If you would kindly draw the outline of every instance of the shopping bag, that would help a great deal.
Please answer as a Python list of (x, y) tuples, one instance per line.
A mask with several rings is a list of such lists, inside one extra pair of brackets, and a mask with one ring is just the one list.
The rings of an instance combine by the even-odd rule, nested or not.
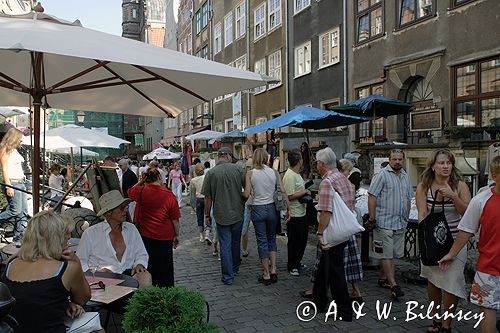
[[(442, 211), (438, 212), (435, 212), (435, 201), (434, 199), (430, 213), (418, 224), (418, 236), (420, 255), (422, 265), (429, 266), (437, 266), (440, 259), (448, 253), (452, 246), (454, 241), (444, 213), (444, 200), (442, 204)], [(438, 192), (437, 190), (434, 198), (436, 198)]]
[(354, 234), (364, 231), (365, 229), (358, 223), (356, 213), (351, 211), (347, 206), (335, 189), (333, 189), (333, 211), (329, 222), (326, 228), (323, 232), (323, 239), (326, 244), (324, 249), (332, 247), (348, 240)]

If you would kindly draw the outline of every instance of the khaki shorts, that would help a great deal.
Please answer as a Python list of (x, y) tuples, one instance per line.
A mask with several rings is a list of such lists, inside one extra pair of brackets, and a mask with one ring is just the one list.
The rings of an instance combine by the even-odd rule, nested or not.
[(373, 230), (373, 248), (372, 248), (374, 257), (378, 259), (387, 259), (400, 258), (404, 256), (404, 250), (405, 228), (395, 230), (383, 229), (378, 227)]

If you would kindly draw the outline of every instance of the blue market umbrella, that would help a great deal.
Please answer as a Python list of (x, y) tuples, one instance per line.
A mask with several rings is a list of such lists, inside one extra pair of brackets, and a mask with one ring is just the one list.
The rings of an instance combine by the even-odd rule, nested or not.
[(374, 94), (362, 99), (356, 100), (340, 106), (332, 108), (334, 109), (332, 110), (343, 114), (374, 119), (382, 117), (387, 117), (395, 115), (406, 114), (413, 108), (413, 104), (406, 103), (397, 99), (393, 99), (387, 98), (381, 95)]
[[(288, 112), (283, 115), (242, 131), (243, 134), (253, 134), (283, 127), (290, 126), (307, 129), (322, 129), (343, 126), (364, 122), (369, 120), (368, 118), (344, 114), (333, 111), (329, 111), (306, 106), (300, 106)], [(350, 107), (354, 110), (358, 107)]]

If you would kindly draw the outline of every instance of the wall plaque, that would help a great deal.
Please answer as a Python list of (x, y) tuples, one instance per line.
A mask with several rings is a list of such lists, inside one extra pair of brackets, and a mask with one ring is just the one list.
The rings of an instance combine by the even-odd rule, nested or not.
[(442, 130), (442, 109), (429, 109), (424, 111), (410, 112), (410, 131), (414, 132), (421, 131), (427, 131)]

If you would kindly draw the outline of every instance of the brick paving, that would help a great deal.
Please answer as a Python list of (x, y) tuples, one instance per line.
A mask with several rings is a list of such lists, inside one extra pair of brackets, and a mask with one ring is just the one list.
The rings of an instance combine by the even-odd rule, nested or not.
[[(376, 305), (377, 300), (388, 305), (391, 301), (388, 290), (376, 287), (377, 271), (365, 271), (365, 278), (361, 285), (365, 305), (361, 312), (367, 314), (349, 323), (333, 320), (333, 315), (325, 322), (325, 314), (319, 314), (313, 319), (307, 322), (298, 320), (296, 313), (297, 306), (304, 301), (297, 293), (310, 287), (309, 276), (315, 257), (315, 242), (312, 234), (303, 261), (308, 267), (298, 277), (290, 276), (286, 270), (286, 237), (278, 236), (278, 283), (266, 286), (257, 282), (260, 270), (253, 227), (250, 226), (249, 256), (243, 259), (239, 275), (232, 286), (227, 286), (221, 283), (220, 262), (212, 254), (212, 247), (199, 241), (195, 215), (191, 215), (189, 207), (182, 208), (180, 247), (174, 251), (175, 271), (175, 283), (199, 290), (204, 294), (210, 306), (210, 321), (218, 325), (220, 332), (250, 333), (255, 332), (329, 332), (333, 330), (343, 332), (425, 332), (425, 328), (431, 321), (427, 319), (406, 320), (407, 301), (416, 301), (425, 306), (423, 310), (413, 312), (425, 315), (428, 306), (425, 286), (405, 283), (400, 276), (401, 272), (412, 268), (412, 264), (402, 261), (397, 261), (397, 277), (406, 295), (400, 301), (393, 301), (389, 319), (379, 320), (377, 316)], [(474, 332), (475, 319), (469, 321), (453, 322), (453, 332)], [(470, 310), (476, 313), (478, 308), (470, 304), (462, 304), (458, 307), (465, 312)]]

